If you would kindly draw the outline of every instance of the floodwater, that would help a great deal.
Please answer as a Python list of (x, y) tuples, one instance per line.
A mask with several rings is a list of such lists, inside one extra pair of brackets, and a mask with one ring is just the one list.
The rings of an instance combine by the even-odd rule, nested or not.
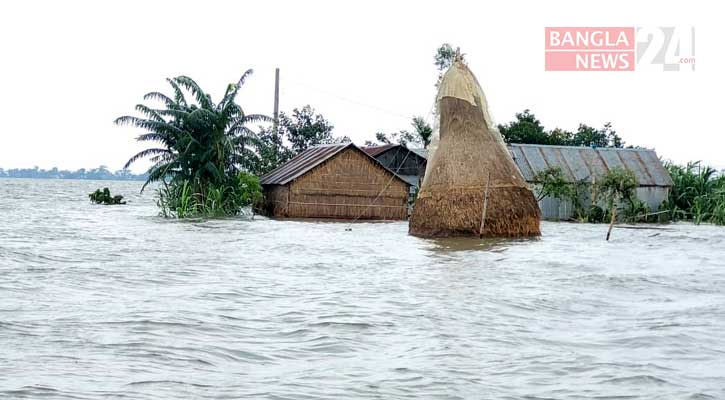
[[(138, 196), (139, 182), (112, 182), (0, 179), (0, 398), (87, 399), (231, 399), (399, 399), (725, 399), (725, 228), (678, 224), (659, 229), (614, 229), (611, 242), (605, 242), (606, 225), (542, 223), (543, 237), (531, 240), (424, 240), (407, 235), (407, 223), (343, 223), (239, 218), (189, 222), (169, 221), (158, 217), (152, 191)], [(129, 198), (127, 206), (101, 206), (89, 204), (86, 194), (103, 185)]]

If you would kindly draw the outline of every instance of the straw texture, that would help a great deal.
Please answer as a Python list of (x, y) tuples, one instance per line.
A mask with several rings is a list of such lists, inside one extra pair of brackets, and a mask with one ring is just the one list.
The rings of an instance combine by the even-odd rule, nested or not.
[(486, 104), (483, 94), (475, 78), (466, 65), (458, 60), (449, 68), (440, 85), (438, 100), (439, 138), (436, 148), (429, 160), (424, 181), (415, 204), (409, 227), (409, 234), (423, 237), (478, 236), (483, 215), (484, 193), (488, 183), (489, 193), (483, 237), (514, 237), (539, 235), (540, 210), (534, 196), (514, 163), (497, 130), (488, 123)]

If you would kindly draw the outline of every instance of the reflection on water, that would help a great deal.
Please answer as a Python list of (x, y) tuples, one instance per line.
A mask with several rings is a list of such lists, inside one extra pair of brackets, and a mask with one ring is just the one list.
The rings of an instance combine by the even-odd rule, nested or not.
[[(0, 192), (0, 398), (169, 398), (326, 398), (547, 398), (558, 399), (607, 398), (717, 399), (725, 397), (725, 229), (708, 226), (673, 225), (667, 230), (616, 229), (610, 242), (604, 241), (606, 225), (542, 224), (543, 237), (528, 240), (424, 239), (407, 236), (407, 223), (285, 221), (242, 218), (205, 221), (171, 221), (158, 218), (151, 193), (138, 195), (139, 183), (1, 179)], [(103, 185), (129, 198), (129, 206), (91, 206), (85, 194)]]

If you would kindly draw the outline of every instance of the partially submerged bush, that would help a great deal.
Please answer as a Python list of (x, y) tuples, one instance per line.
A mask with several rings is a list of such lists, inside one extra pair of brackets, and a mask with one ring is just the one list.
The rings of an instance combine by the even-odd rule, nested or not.
[(597, 182), (597, 188), (607, 204), (608, 214), (609, 218), (613, 223), (616, 212), (624, 202), (632, 205), (636, 199), (636, 189), (638, 185), (636, 178), (633, 172), (622, 168), (613, 168)]
[(596, 205), (591, 205), (587, 211), (586, 218), (587, 222), (594, 223), (599, 223), (604, 222), (605, 218), (605, 211), (600, 207)]
[(262, 190), (259, 180), (256, 176), (243, 172), (241, 172), (227, 180), (224, 184), (216, 186), (212, 184), (205, 187), (200, 181), (176, 181), (166, 184), (157, 191), (158, 197), (157, 203), (161, 210), (161, 216), (183, 218), (209, 216), (213, 217), (237, 215), (246, 207), (254, 208), (260, 205), (263, 199)]
[(533, 179), (539, 186), (537, 201), (539, 201), (546, 197), (551, 197), (563, 201), (570, 201), (574, 209), (574, 216), (581, 221), (589, 221), (588, 212), (583, 205), (581, 199), (584, 194), (589, 190), (590, 185), (586, 179), (575, 182), (569, 182), (564, 173), (560, 167), (550, 167), (537, 173)]
[(698, 162), (689, 162), (685, 167), (668, 163), (664, 164), (673, 180), (673, 186), (667, 200), (662, 204), (661, 208), (668, 211), (668, 217), (672, 220), (690, 220), (697, 224), (707, 222), (725, 226), (725, 175), (721, 174), (718, 176), (716, 170), (707, 166), (703, 166)]
[(575, 195), (575, 191), (573, 187), (566, 179), (563, 172), (560, 167), (550, 167), (537, 173), (533, 178), (536, 183), (540, 185), (540, 190), (536, 201), (539, 201), (545, 197), (552, 197), (562, 200), (569, 199)]
[(91, 202), (96, 204), (113, 205), (121, 205), (126, 204), (121, 195), (112, 196), (108, 187), (102, 189), (98, 189), (94, 192), (89, 194), (89, 198)]

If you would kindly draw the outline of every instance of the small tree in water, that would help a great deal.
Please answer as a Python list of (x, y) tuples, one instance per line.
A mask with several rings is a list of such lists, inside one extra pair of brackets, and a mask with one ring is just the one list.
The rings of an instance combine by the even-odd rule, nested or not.
[(609, 212), (613, 214), (615, 209), (620, 206), (623, 201), (627, 201), (631, 203), (636, 199), (636, 189), (638, 185), (636, 178), (633, 172), (622, 168), (613, 168), (598, 181), (598, 187), (601, 194), (608, 203)]

